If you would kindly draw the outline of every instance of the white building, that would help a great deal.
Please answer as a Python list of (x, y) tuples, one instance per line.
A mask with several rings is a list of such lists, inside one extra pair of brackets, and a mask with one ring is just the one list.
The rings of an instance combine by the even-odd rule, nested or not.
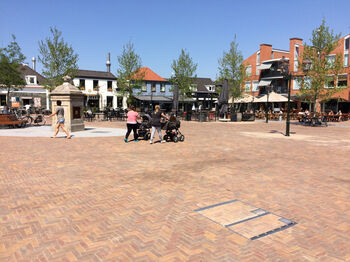
[(117, 90), (117, 79), (112, 73), (108, 72), (99, 71), (83, 70), (78, 70), (77, 74), (73, 80), (73, 84), (81, 89), (85, 96), (85, 106), (93, 108), (95, 107), (101, 110), (105, 108), (106, 106), (116, 108), (122, 108), (126, 107), (123, 97)]

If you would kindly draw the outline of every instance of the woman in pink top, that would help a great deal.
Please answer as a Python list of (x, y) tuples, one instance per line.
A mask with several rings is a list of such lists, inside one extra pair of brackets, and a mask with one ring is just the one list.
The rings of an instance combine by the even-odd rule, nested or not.
[(131, 132), (131, 130), (133, 131), (134, 139), (135, 142), (140, 141), (138, 140), (137, 127), (137, 119), (139, 115), (135, 110), (135, 108), (134, 106), (130, 106), (129, 108), (129, 112), (127, 114), (127, 132), (124, 139), (125, 142), (128, 143), (128, 138)]

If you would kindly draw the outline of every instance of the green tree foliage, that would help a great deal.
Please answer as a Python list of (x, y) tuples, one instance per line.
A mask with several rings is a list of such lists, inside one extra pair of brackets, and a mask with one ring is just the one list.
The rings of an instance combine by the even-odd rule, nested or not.
[(171, 83), (178, 85), (179, 97), (183, 98), (187, 97), (191, 97), (192, 95), (193, 90), (191, 90), (191, 88), (196, 77), (195, 73), (197, 68), (197, 64), (193, 62), (192, 58), (190, 57), (189, 53), (182, 49), (178, 59), (177, 60), (173, 60), (171, 67), (174, 72), (174, 74), (171, 79)]
[(20, 64), (25, 60), (25, 56), (22, 54), (21, 49), (16, 41), (16, 37), (12, 34), (12, 40), (6, 48), (0, 48), (0, 89), (7, 89), (6, 104), (10, 107), (10, 92), (14, 90), (22, 89), (25, 84), (25, 81), (21, 75), (21, 68)]
[(69, 75), (73, 79), (77, 71), (78, 67), (77, 63), (78, 61), (78, 54), (75, 54), (73, 48), (65, 42), (62, 36), (62, 32), (61, 32), (54, 27), (50, 27), (50, 31), (52, 35), (52, 38), (46, 38), (44, 42), (43, 40), (39, 41), (39, 51), (41, 56), (39, 56), (39, 60), (43, 65), (43, 70), (42, 74), (46, 77), (48, 82), (46, 87), (50, 90), (63, 83), (62, 76)]
[(232, 102), (236, 98), (241, 97), (243, 92), (242, 86), (244, 82), (246, 76), (245, 71), (245, 67), (243, 64), (243, 57), (242, 53), (238, 49), (238, 43), (236, 43), (236, 36), (230, 44), (230, 48), (228, 52), (224, 51), (222, 58), (218, 58), (219, 70), (219, 78), (216, 80), (223, 83), (224, 79), (228, 79), (229, 90), (229, 94), (232, 98)]
[[(302, 61), (300, 65), (305, 75), (305, 77), (298, 79), (301, 84), (300, 93), (303, 98), (313, 103), (314, 103), (314, 112), (316, 112), (318, 101), (325, 101), (344, 88), (336, 85), (337, 75), (341, 72), (342, 66), (342, 59), (341, 54), (337, 54), (334, 59), (330, 59), (329, 55), (338, 47), (340, 34), (336, 35), (329, 28), (326, 24), (325, 20), (323, 20), (321, 25), (316, 29), (312, 33), (311, 45), (305, 45), (302, 57)], [(333, 87), (329, 86), (331, 82), (335, 83)], [(328, 84), (329, 88), (325, 88)]]
[(119, 89), (122, 94), (128, 96), (128, 102), (129, 104), (134, 102), (134, 94), (136, 90), (141, 88), (142, 82), (143, 77), (144, 79), (144, 73), (140, 72), (140, 70), (142, 63), (140, 56), (135, 52), (134, 44), (130, 41), (125, 45), (123, 46), (123, 50), (122, 54), (118, 58), (118, 62), (119, 66), (117, 70), (118, 86)]

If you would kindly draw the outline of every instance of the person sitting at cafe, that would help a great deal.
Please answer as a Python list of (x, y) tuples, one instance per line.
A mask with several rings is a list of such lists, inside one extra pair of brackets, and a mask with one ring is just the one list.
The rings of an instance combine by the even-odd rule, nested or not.
[(328, 115), (332, 115), (330, 116), (334, 115), (333, 111), (331, 109), (328, 114)]
[(340, 109), (337, 114), (338, 118), (338, 121), (342, 121), (342, 113)]

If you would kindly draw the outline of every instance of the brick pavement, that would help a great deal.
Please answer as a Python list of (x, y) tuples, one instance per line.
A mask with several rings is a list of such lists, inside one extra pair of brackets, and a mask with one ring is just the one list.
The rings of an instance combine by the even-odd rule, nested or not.
[[(0, 261), (350, 261), (350, 180), (349, 175), (350, 123), (345, 122), (329, 128), (292, 126), (292, 136), (288, 138), (282, 136), (285, 126), (279, 123), (182, 123), (182, 130), (186, 137), (185, 143), (149, 144), (145, 142), (124, 143), (120, 137), (59, 139), (37, 138), (0, 137)], [(250, 240), (206, 218), (193, 210), (233, 199), (240, 200), (296, 222), (295, 226), (256, 240)], [(124, 123), (110, 122), (88, 124), (109, 127), (124, 127)]]

